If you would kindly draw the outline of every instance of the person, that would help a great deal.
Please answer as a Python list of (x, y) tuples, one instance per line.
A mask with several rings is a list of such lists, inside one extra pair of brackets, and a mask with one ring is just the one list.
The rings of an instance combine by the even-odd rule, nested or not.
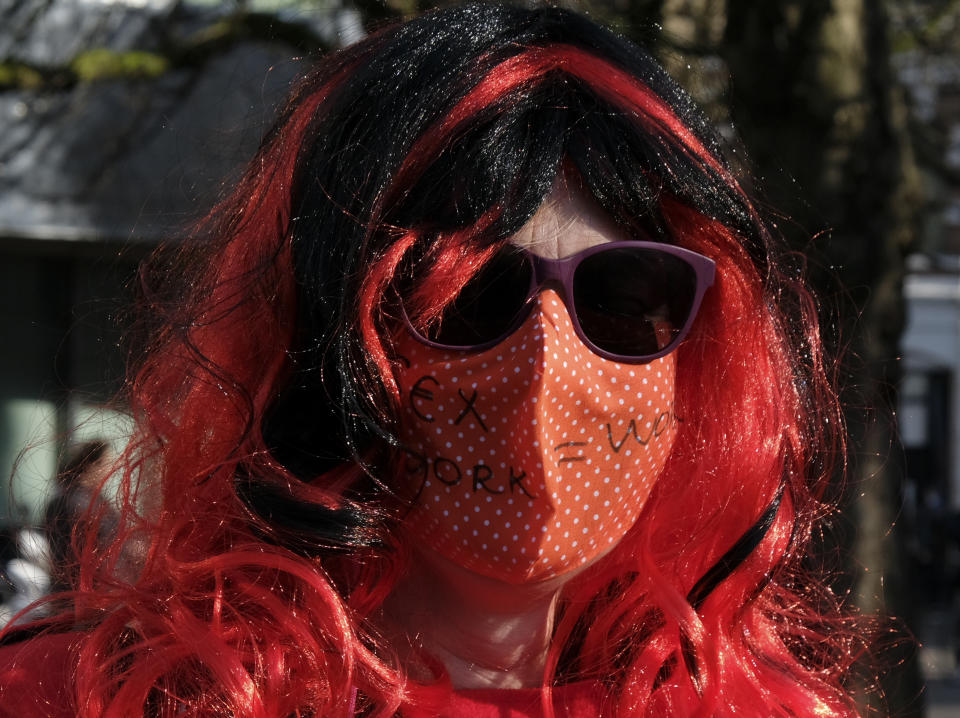
[[(54, 571), (49, 591), (58, 593), (68, 591), (76, 582), (77, 569), (73, 546), (73, 537), (75, 533), (82, 535), (84, 518), (92, 511), (109, 512), (109, 506), (97, 504), (95, 510), (91, 505), (96, 499), (96, 492), (91, 489), (91, 485), (96, 486), (102, 478), (99, 474), (109, 463), (110, 451), (108, 443), (100, 439), (86, 441), (72, 448), (67, 454), (56, 475), (56, 491), (44, 508), (43, 531), (48, 546), (49, 564)], [(100, 533), (97, 542), (102, 543), (112, 528), (110, 521), (101, 517), (98, 521)]]
[(7, 633), (4, 654), (6, 686), (43, 684), (45, 711), (82, 716), (853, 716), (856, 709), (843, 681), (858, 652), (850, 621), (818, 577), (804, 568), (816, 524), (831, 511), (825, 491), (843, 447), (838, 403), (826, 374), (811, 295), (781, 261), (784, 251), (724, 158), (724, 143), (701, 112), (645, 51), (575, 12), (481, 4), (445, 9), (381, 29), (357, 44), (324, 57), (296, 88), (244, 177), (195, 233), (142, 282), (150, 340), (127, 388), (138, 435), (109, 472), (120, 485), (113, 541), (102, 544), (91, 521), (69, 612), (40, 620), (30, 635)]

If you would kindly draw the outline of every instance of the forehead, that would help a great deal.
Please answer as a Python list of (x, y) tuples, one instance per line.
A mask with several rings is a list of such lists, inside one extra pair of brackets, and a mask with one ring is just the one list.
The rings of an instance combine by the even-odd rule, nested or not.
[(628, 240), (629, 236), (602, 210), (594, 199), (580, 189), (572, 188), (564, 181), (559, 181), (534, 215), (510, 240), (513, 244), (543, 257), (555, 259), (566, 257), (588, 248), (613, 241)]

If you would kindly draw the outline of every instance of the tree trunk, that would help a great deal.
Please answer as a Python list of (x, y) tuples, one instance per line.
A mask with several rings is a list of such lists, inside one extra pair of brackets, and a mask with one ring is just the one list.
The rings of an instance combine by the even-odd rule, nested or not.
[[(909, 623), (911, 618), (907, 578), (896, 522), (901, 501), (902, 455), (896, 436), (894, 417), (899, 369), (899, 342), (905, 315), (902, 290), (905, 253), (916, 234), (919, 180), (906, 132), (906, 109), (890, 69), (889, 24), (884, 3), (865, 0), (816, 0), (812, 2), (729, 0), (724, 51), (732, 75), (731, 110), (773, 205), (792, 220), (780, 228), (797, 249), (810, 252), (810, 233), (825, 230), (812, 254), (826, 265), (812, 273), (821, 297), (839, 316), (839, 340), (843, 343), (841, 379), (850, 439), (845, 511), (850, 534), (839, 536), (853, 601), (867, 614), (895, 615)], [(879, 648), (887, 669), (878, 677), (884, 698), (867, 706), (902, 716), (922, 716), (922, 688), (913, 645), (902, 637)]]

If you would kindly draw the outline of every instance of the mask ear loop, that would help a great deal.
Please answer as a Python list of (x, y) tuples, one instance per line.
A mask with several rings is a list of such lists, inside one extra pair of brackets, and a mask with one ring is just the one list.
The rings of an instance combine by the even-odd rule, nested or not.
[(758, 519), (737, 541), (697, 582), (687, 595), (687, 600), (695, 610), (699, 611), (709, 594), (737, 568), (757, 547), (765, 537), (772, 525), (780, 506), (785, 486), (782, 482), (776, 495), (762, 515)]
[[(786, 484), (781, 483), (776, 495), (760, 517), (734, 544), (696, 583), (687, 595), (687, 600), (695, 611), (699, 612), (710, 593), (742, 564), (764, 539), (771, 527), (779, 509)], [(681, 652), (688, 672), (698, 694), (702, 696), (702, 688), (693, 644), (685, 634), (681, 633)], [(661, 669), (658, 682), (665, 680), (672, 671), (671, 661), (667, 661)]]

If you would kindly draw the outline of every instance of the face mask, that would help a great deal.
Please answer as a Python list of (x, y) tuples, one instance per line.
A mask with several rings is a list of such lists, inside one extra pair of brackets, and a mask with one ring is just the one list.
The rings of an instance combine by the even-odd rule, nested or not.
[(398, 466), (401, 482), (414, 498), (404, 525), (414, 537), (449, 560), (482, 575), (511, 583), (542, 581), (582, 568), (612, 549), (632, 527), (668, 457), (675, 437), (677, 421), (673, 408), (675, 364), (673, 353), (643, 365), (621, 364), (598, 357), (579, 340), (561, 298), (551, 290), (542, 291), (530, 316), (515, 333), (493, 348), (477, 353), (437, 350), (409, 337), (400, 342), (401, 365), (397, 376), (401, 392), (400, 438), (408, 448)]

